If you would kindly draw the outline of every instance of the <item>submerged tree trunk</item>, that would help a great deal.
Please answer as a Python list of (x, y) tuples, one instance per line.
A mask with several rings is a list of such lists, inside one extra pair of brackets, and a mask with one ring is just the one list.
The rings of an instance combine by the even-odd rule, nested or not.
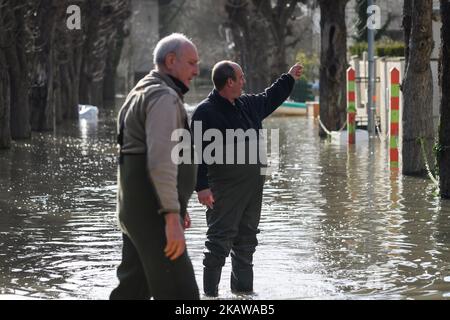
[(6, 60), (4, 48), (8, 45), (7, 40), (6, 31), (4, 25), (4, 15), (5, 13), (4, 8), (5, 4), (5, 0), (0, 0), (0, 149), (9, 148), (11, 144), (10, 123), (10, 85), (8, 69), (8, 65)]
[(114, 101), (115, 97), (116, 86), (115, 81), (115, 74), (116, 68), (114, 67), (114, 63), (111, 52), (115, 50), (114, 45), (112, 45), (108, 51), (108, 55), (105, 70), (105, 74), (103, 86), (103, 98), (105, 102), (105, 104), (109, 105)]
[(87, 23), (85, 26), (84, 24), (86, 40), (83, 46), (82, 61), (80, 79), (80, 87), (79, 96), (81, 104), (92, 104), (93, 102), (92, 96), (93, 70), (96, 62), (93, 54), (98, 31), (98, 26), (101, 19), (101, 6), (100, 2), (95, 1), (88, 3), (86, 18)]
[[(66, 9), (69, 5), (69, 1), (65, 0), (62, 4), (58, 6), (56, 13), (56, 24), (54, 32), (53, 49), (53, 94), (54, 124), (58, 125), (67, 119), (74, 119), (78, 118), (78, 105), (74, 105), (72, 101), (72, 93), (75, 89), (69, 71), (74, 51), (74, 37), (82, 37), (82, 32), (79, 30), (69, 30), (66, 25), (67, 14)], [(80, 7), (82, 13), (85, 7)], [(81, 6), (83, 3), (79, 3)]]
[[(5, 148), (9, 148), (11, 144), (10, 125), (10, 90), (9, 75), (7, 69), (6, 60), (2, 49), (0, 49), (0, 149)], [(0, 31), (0, 44), (4, 43), (1, 41), (2, 37), (2, 31)]]
[[(319, 0), (321, 12), (321, 55), (320, 78), (320, 118), (322, 122), (328, 130), (339, 130), (344, 124), (346, 120), (346, 84), (347, 52), (346, 44), (347, 34), (345, 20), (345, 8), (348, 0), (339, 0), (333, 1), (323, 0)], [(324, 138), (327, 133), (320, 127), (319, 135)]]
[[(66, 64), (67, 72), (67, 76), (70, 80), (67, 84), (64, 80), (62, 84), (65, 92), (66, 90), (68, 102), (65, 118), (70, 119), (78, 119), (78, 109), (80, 93), (81, 73), (83, 57), (83, 47), (85, 43), (85, 39), (87, 36), (89, 22), (86, 18), (81, 20), (81, 30), (71, 30), (70, 32), (66, 32), (68, 39), (68, 52)], [(79, 4), (82, 12), (86, 12), (88, 9), (88, 0), (84, 0)]]
[(125, 19), (123, 19), (121, 23), (117, 25), (117, 31), (115, 35), (110, 42), (109, 47), (107, 53), (107, 59), (106, 63), (104, 80), (103, 93), (103, 97), (105, 101), (114, 102), (116, 93), (116, 71), (120, 61), (121, 54), (123, 47), (125, 37), (129, 34), (124, 30), (125, 26)]
[(128, 16), (129, 0), (106, 0), (101, 2), (91, 1), (88, 2), (89, 20), (87, 38), (84, 45), (83, 58), (81, 73), (80, 92), (80, 102), (92, 104), (99, 106), (103, 106), (103, 88), (108, 56), (108, 51), (118, 32), (119, 28), (123, 28), (123, 22)]
[(7, 21), (11, 23), (12, 27), (7, 34), (9, 46), (5, 50), (5, 54), (9, 67), (9, 74), (11, 90), (10, 97), (11, 108), (10, 117), (11, 135), (13, 139), (26, 139), (31, 137), (30, 114), (28, 99), (28, 72), (25, 46), (26, 36), (24, 16), (26, 11), (26, 5), (23, 3), (10, 3), (4, 7)]
[(73, 86), (73, 90), (71, 90), (71, 104), (72, 106), (70, 114), (70, 118), (74, 119), (78, 117), (78, 107), (80, 100), (80, 90), (82, 59), (82, 55), (83, 47), (82, 42), (77, 44), (75, 41), (74, 49), (74, 53), (72, 58), (70, 62), (70, 67)]
[[(31, 130), (38, 131), (50, 130), (66, 119), (78, 119), (79, 88), (82, 83), (88, 96), (95, 96), (95, 102), (101, 103), (103, 92), (102, 88), (107, 51), (111, 40), (119, 29), (123, 27), (124, 21), (129, 15), (130, 0), (107, 0), (101, 1), (79, 0), (75, 1), (67, 0), (26, 0), (22, 1), (0, 0), (0, 147), (7, 147), (12, 139), (31, 138)], [(81, 8), (81, 30), (69, 28), (67, 8), (74, 3)], [(83, 60), (86, 68), (81, 80), (81, 70)], [(114, 50), (116, 58), (120, 53), (117, 45)], [(118, 65), (113, 63), (111, 68), (115, 69)], [(111, 69), (111, 74), (116, 73)]]
[[(409, 46), (409, 59), (402, 88), (403, 94), (403, 114), (402, 123), (403, 127), (402, 148), (402, 173), (408, 175), (414, 175), (426, 173), (424, 158), (432, 153), (432, 149), (434, 141), (432, 110), (432, 97), (433, 93), (430, 60), (433, 45), (432, 32), (432, 0), (414, 0), (412, 10), (412, 24)], [(422, 144), (425, 152), (420, 149)], [(434, 165), (431, 161), (430, 166)]]
[(31, 85), (29, 99), (31, 112), (30, 119), (32, 130), (37, 131), (45, 131), (53, 129), (53, 122), (51, 116), (52, 110), (49, 110), (48, 99), (49, 91), (53, 92), (52, 85), (49, 83), (52, 78), (50, 73), (54, 64), (51, 59), (54, 35), (56, 10), (52, 0), (45, 0), (40, 3), (40, 5), (36, 4), (32, 9), (36, 14), (30, 16), (30, 26), (31, 30), (34, 35), (33, 37), (29, 55), (30, 65), (30, 81)]
[(11, 147), (10, 120), (10, 94), (9, 77), (8, 72), (5, 71), (6, 67), (3, 63), (4, 61), (3, 54), (0, 49), (0, 149), (7, 148)]
[(439, 140), (438, 157), (440, 189), (441, 197), (444, 198), (450, 198), (450, 2), (447, 0), (441, 0), (441, 17), (442, 21), (441, 36), (442, 43), (441, 52), (440, 80), (442, 97), (440, 109), (441, 116), (439, 130)]

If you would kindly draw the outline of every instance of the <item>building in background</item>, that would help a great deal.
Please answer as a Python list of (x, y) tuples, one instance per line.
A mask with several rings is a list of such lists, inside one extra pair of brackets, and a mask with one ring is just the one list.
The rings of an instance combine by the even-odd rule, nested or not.
[[(378, 80), (376, 86), (376, 111), (380, 121), (380, 129), (385, 135), (389, 127), (388, 123), (389, 117), (390, 82), (389, 73), (392, 67), (396, 67), (400, 72), (400, 83), (402, 82), (405, 74), (405, 60), (403, 56), (398, 57), (375, 57), (376, 61), (376, 73)], [(439, 0), (433, 0), (433, 18), (432, 25), (434, 45), (430, 60), (433, 82), (433, 120), (435, 132), (437, 132), (440, 114), (440, 110), (441, 92), (439, 86), (438, 72), (439, 58), (441, 46), (441, 28), (442, 24), (440, 14)], [(356, 88), (357, 122), (359, 120), (364, 125), (367, 121), (367, 81), (357, 81)], [(349, 59), (351, 67), (355, 68), (357, 78), (364, 78), (368, 77), (368, 68), (367, 53), (360, 57), (354, 56)], [(403, 106), (402, 99), (402, 94), (400, 91), (400, 111)]]

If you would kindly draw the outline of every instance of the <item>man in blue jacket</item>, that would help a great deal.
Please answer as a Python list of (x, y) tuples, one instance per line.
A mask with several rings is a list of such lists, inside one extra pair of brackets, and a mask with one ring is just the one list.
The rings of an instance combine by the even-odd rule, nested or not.
[[(233, 137), (233, 151), (230, 164), (230, 140), (225, 142), (219, 156), (216, 149), (215, 159), (223, 156), (222, 160), (212, 162), (203, 160), (198, 169), (196, 189), (200, 203), (207, 206), (206, 216), (208, 228), (203, 262), (204, 266), (203, 283), (204, 291), (207, 296), (217, 296), (221, 272), (227, 256), (231, 253), (232, 264), (231, 291), (238, 293), (251, 293), (253, 289), (253, 255), (255, 251), (261, 210), (263, 188), (265, 177), (261, 173), (262, 164), (259, 158), (255, 163), (251, 163), (252, 154), (246, 155), (244, 163), (235, 160), (240, 157), (238, 142)], [(262, 121), (267, 117), (289, 97), (295, 82), (301, 76), (303, 67), (296, 63), (287, 74), (284, 74), (262, 93), (254, 95), (247, 94), (241, 95), (245, 80), (243, 71), (237, 63), (230, 61), (222, 61), (213, 66), (212, 79), (215, 88), (203, 102), (201, 102), (193, 115), (191, 129), (194, 128), (194, 141), (204, 141), (195, 147), (203, 152), (209, 143), (205, 141), (204, 133), (211, 129), (219, 130), (224, 138), (231, 130), (251, 133), (252, 129), (256, 134), (262, 127)], [(244, 151), (251, 151), (250, 144), (258, 141), (251, 141), (250, 134), (240, 141), (246, 146)], [(202, 137), (198, 137), (200, 126)], [(255, 134), (257, 140), (259, 136)]]

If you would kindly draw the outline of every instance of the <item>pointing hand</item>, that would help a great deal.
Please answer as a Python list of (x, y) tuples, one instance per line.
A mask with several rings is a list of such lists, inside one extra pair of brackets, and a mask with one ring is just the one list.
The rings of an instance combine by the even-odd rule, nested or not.
[(293, 65), (289, 71), (289, 74), (296, 80), (300, 79), (301, 76), (303, 72), (303, 65), (299, 64), (301, 63), (296, 63), (294, 66)]

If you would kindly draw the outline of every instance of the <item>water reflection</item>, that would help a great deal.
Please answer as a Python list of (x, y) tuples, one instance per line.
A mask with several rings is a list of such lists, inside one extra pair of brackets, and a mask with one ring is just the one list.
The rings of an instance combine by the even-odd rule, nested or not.
[[(445, 299), (450, 297), (450, 267), (449, 258), (450, 226), (449, 203), (433, 196), (433, 185), (426, 180), (402, 176), (389, 170), (386, 146), (377, 142), (372, 151), (364, 142), (351, 148), (320, 141), (317, 136), (317, 124), (309, 118), (271, 118), (266, 121), (266, 128), (280, 128), (280, 170), (269, 177), (266, 184), (258, 247), (255, 256), (255, 295), (240, 297), (231, 294), (229, 289), (230, 263), (225, 266), (220, 288), (220, 299), (364, 299), (369, 298), (392, 299), (419, 298)], [(121, 238), (115, 219), (116, 173), (114, 112), (100, 115), (98, 122), (86, 121), (64, 127), (55, 134), (36, 134), (31, 143), (19, 142), (10, 150), (0, 152), (0, 294), (35, 298), (82, 299), (105, 299), (116, 284), (115, 271), (120, 260)], [(206, 230), (203, 208), (192, 198), (189, 206), (194, 225), (187, 233), (189, 251), (201, 289), (202, 253)]]
[[(52, 134), (36, 134), (31, 143), (16, 143), (10, 151), (1, 151), (0, 158), (1, 175), (0, 204), (0, 232), (2, 259), (0, 266), (0, 289), (3, 294), (12, 294), (48, 298), (85, 298), (106, 296), (108, 290), (106, 282), (111, 282), (110, 277), (114, 277), (112, 269), (111, 255), (116, 255), (118, 238), (114, 216), (115, 202), (115, 158), (114, 129), (109, 121), (94, 122), (90, 121), (80, 121), (79, 125), (69, 125), (61, 130), (54, 138)], [(102, 269), (111, 274), (102, 279), (105, 274)], [(101, 134), (97, 135), (97, 130), (101, 130)]]

